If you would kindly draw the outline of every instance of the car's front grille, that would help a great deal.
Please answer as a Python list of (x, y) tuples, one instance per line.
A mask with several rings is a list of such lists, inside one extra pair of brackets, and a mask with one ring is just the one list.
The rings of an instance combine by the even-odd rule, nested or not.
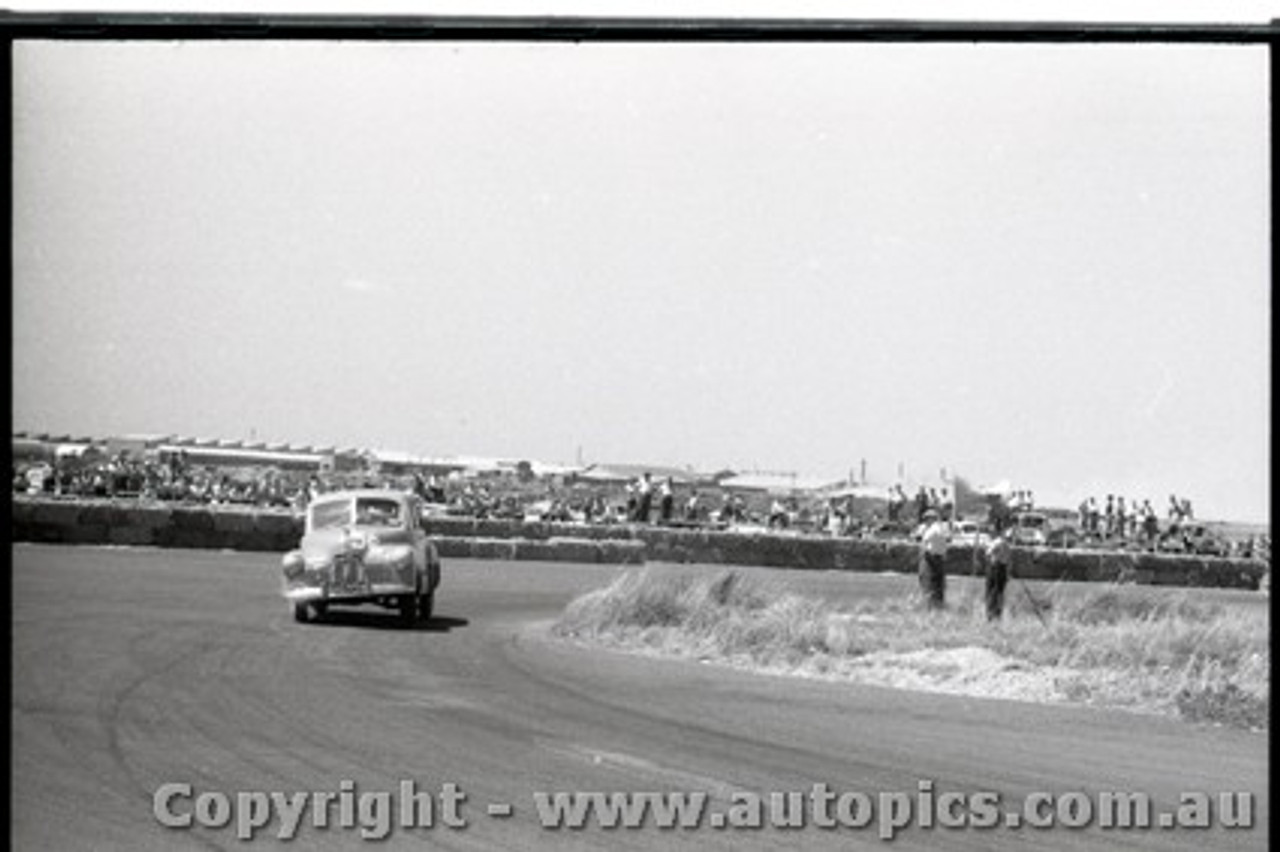
[(334, 559), (330, 576), (330, 585), (331, 591), (342, 593), (355, 593), (366, 591), (368, 587), (368, 579), (361, 560), (357, 557), (349, 555), (341, 555)]

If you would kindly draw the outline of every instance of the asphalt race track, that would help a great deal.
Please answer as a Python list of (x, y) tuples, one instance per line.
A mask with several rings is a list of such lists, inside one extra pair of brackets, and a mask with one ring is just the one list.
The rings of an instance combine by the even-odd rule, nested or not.
[[(273, 848), (278, 821), (263, 827), (252, 844), (236, 839), (235, 822), (224, 828), (164, 828), (153, 815), (153, 796), (164, 784), (190, 784), (192, 793), (271, 792), (396, 792), (405, 780), (432, 794), (452, 783), (467, 798), (455, 809), (466, 828), (444, 826), (438, 802), (433, 827), (393, 828), (380, 848), (649, 848), (1264, 849), (1269, 836), (1267, 736), (1113, 712), (960, 698), (753, 674), (719, 667), (580, 648), (548, 636), (546, 625), (573, 595), (608, 581), (620, 569), (602, 566), (447, 560), (434, 621), (415, 630), (398, 629), (391, 613), (369, 607), (318, 625), (295, 625), (279, 597), (277, 555), (13, 545), (12, 848), (22, 850)], [(534, 791), (703, 791), (725, 805), (736, 791), (810, 791), (820, 782), (836, 793), (898, 791), (921, 796), (922, 781), (934, 791), (997, 791), (1005, 807), (1032, 792), (1141, 791), (1157, 805), (1174, 806), (1183, 791), (1250, 791), (1256, 796), (1253, 829), (911, 828), (885, 844), (874, 821), (866, 828), (735, 828), (543, 829), (536, 818)], [(292, 848), (321, 849), (364, 846), (358, 827), (315, 828), (308, 812)], [(849, 595), (864, 585), (908, 583), (909, 579), (781, 572), (782, 580)], [(492, 803), (511, 805), (509, 817), (487, 813)], [(194, 802), (178, 798), (173, 810), (191, 813)]]

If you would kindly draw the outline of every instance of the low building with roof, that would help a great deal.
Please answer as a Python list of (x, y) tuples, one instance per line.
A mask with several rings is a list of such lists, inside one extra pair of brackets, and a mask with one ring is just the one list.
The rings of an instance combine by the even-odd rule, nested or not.
[(588, 466), (577, 471), (567, 478), (572, 481), (603, 485), (622, 485), (638, 481), (647, 472), (655, 483), (670, 478), (676, 485), (699, 485), (712, 481), (711, 478), (692, 469), (660, 465), (602, 463)]
[(241, 447), (212, 446), (193, 443), (172, 442), (163, 444), (156, 448), (157, 460), (164, 462), (180, 460), (182, 464), (203, 467), (274, 467), (282, 470), (317, 471), (321, 469), (322, 457), (316, 454), (311, 454), (263, 449), (248, 449)]
[(376, 472), (392, 475), (420, 474), (426, 476), (446, 476), (453, 472), (465, 470), (466, 465), (457, 461), (431, 458), (402, 451), (376, 450), (369, 453)]
[(729, 492), (754, 492), (781, 495), (817, 495), (821, 492), (835, 488), (848, 481), (842, 478), (833, 479), (829, 477), (807, 476), (791, 472), (759, 472), (746, 472), (721, 480), (720, 487)]
[(51, 461), (54, 457), (54, 445), (34, 437), (29, 437), (25, 433), (14, 436), (11, 447), (12, 459), (16, 462), (32, 462)]

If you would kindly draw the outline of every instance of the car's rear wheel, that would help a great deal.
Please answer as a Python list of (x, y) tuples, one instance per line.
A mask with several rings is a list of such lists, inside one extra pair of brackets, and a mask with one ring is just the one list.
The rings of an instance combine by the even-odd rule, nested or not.
[(298, 602), (293, 604), (293, 612), (294, 620), (299, 623), (308, 623), (314, 621), (318, 614), (311, 603), (305, 602)]

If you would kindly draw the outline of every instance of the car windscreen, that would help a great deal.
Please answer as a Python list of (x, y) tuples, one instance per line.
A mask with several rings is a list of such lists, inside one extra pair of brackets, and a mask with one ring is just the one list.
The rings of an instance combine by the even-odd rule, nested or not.
[(395, 527), (402, 525), (401, 506), (399, 501), (387, 498), (359, 498), (356, 503), (356, 523), (360, 525), (373, 526)]
[(339, 527), (350, 522), (352, 515), (352, 501), (348, 499), (326, 501), (312, 506), (310, 512), (310, 529), (321, 529)]

